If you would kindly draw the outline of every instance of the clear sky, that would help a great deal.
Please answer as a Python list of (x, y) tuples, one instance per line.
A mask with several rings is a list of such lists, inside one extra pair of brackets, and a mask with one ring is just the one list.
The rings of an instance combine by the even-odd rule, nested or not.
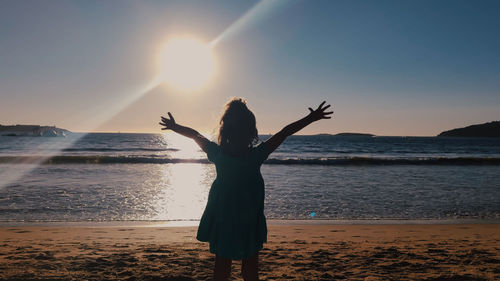
[(158, 50), (171, 37), (187, 34), (208, 42), (214, 40), (258, 2), (251, 1), (43, 1), (0, 0), (0, 124), (31, 124), (54, 125), (74, 131), (143, 132), (159, 132), (159, 116), (171, 111), (179, 122), (209, 134), (215, 129), (223, 105), (230, 96), (244, 96), (256, 115), (259, 133), (274, 133), (288, 123), (306, 115), (308, 107), (325, 100), (333, 105), (336, 114), (332, 120), (322, 121), (305, 129), (302, 134), (353, 132), (363, 132), (385, 135), (430, 136), (448, 129), (500, 119), (500, 1), (418, 0), (371, 1), (345, 0), (290, 1), (259, 18), (216, 45), (217, 75), (209, 85), (193, 93), (181, 92), (165, 85), (158, 87), (123, 108), (123, 103), (152, 80), (158, 70)]

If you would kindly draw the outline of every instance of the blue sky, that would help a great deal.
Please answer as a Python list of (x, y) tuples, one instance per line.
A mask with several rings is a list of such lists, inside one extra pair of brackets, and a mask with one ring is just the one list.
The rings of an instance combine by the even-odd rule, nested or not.
[(335, 118), (309, 126), (302, 133), (368, 132), (380, 135), (434, 135), (443, 130), (500, 119), (500, 1), (334, 1), (288, 1), (216, 46), (218, 73), (211, 85), (196, 93), (181, 93), (167, 87), (160, 86), (124, 108), (117, 106), (128, 96), (140, 90), (156, 74), (155, 61), (159, 47), (167, 40), (180, 34), (189, 34), (207, 42), (214, 39), (259, 1), (0, 1), (0, 124), (31, 124), (54, 125), (76, 131), (159, 132), (157, 124), (159, 115), (172, 111), (177, 120), (209, 134), (215, 129), (224, 102), (231, 96), (244, 96), (256, 115), (260, 133), (272, 133), (307, 113), (307, 108), (327, 99), (334, 106)]

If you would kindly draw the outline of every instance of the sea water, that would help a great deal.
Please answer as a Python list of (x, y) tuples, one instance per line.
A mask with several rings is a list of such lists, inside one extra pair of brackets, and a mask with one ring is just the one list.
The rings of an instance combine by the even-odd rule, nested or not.
[[(414, 220), (452, 220), (475, 219), (500, 221), (500, 139), (490, 138), (386, 137), (355, 137), (316, 135), (316, 136), (291, 136), (270, 156), (261, 169), (266, 185), (265, 209), (266, 217), (272, 219), (382, 220), (387, 219)], [(198, 220), (203, 212), (211, 184), (215, 177), (215, 170), (193, 141), (171, 134), (74, 133), (65, 138), (21, 137), (0, 136), (0, 222), (24, 222), (143, 221), (185, 221)], [(260, 136), (264, 140), (269, 136)]]

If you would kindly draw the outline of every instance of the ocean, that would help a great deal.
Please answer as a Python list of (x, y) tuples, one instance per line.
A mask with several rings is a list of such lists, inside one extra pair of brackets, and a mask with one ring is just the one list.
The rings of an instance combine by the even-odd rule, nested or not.
[[(500, 138), (382, 137), (314, 135), (316, 136), (291, 136), (270, 156), (261, 169), (266, 185), (265, 212), (267, 219), (292, 220), (440, 220), (444, 221), (485, 220), (500, 222)], [(173, 134), (74, 133), (64, 138), (0, 136), (0, 222), (63, 222), (194, 221), (199, 220), (204, 209), (211, 183), (215, 177), (215, 168), (193, 141)], [(264, 140), (269, 136), (260, 136)]]

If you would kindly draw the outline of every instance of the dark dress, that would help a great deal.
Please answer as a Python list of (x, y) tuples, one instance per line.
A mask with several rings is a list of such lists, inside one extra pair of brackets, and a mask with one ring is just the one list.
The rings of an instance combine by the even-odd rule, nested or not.
[(252, 257), (263, 247), (263, 243), (267, 241), (267, 230), (264, 212), (264, 182), (260, 172), (260, 167), (269, 154), (267, 146), (264, 142), (254, 148), (244, 157), (234, 157), (223, 153), (218, 145), (211, 142), (207, 149), (208, 159), (216, 165), (217, 176), (212, 185), (210, 190), (206, 207), (201, 219), (197, 235), (197, 240), (210, 243), (210, 252), (224, 258), (239, 260)]

